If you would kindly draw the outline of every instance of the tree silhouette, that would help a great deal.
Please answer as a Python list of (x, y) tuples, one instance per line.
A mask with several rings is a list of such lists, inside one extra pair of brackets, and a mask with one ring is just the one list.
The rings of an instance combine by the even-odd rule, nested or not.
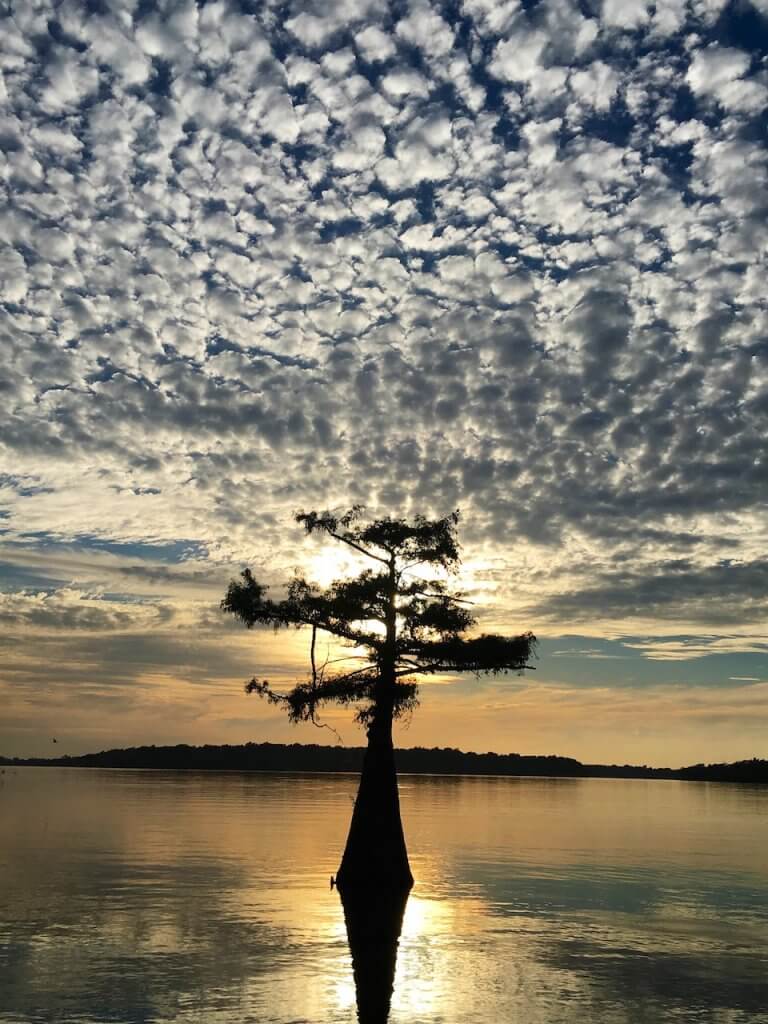
[[(392, 721), (417, 707), (417, 677), (449, 672), (497, 673), (526, 670), (537, 641), (530, 631), (514, 638), (487, 633), (470, 639), (463, 636), (475, 623), (461, 592), (451, 592), (444, 577), (458, 569), (460, 559), (457, 535), (458, 511), (434, 521), (418, 515), (411, 520), (387, 517), (365, 522), (359, 505), (340, 517), (327, 512), (299, 512), (295, 518), (309, 534), (324, 534), (375, 563), (353, 578), (336, 580), (324, 590), (298, 574), (289, 584), (286, 598), (274, 601), (247, 568), (230, 584), (221, 606), (248, 626), (307, 627), (311, 630), (309, 677), (285, 693), (275, 691), (267, 680), (252, 679), (245, 688), (286, 709), (291, 722), (318, 721), (319, 710), (328, 703), (357, 706), (355, 719), (366, 728), (368, 743), (349, 833), (336, 881), (341, 892), (378, 885), (408, 890), (413, 883), (402, 829), (392, 739)], [(318, 631), (335, 637), (349, 652), (332, 664), (318, 665), (316, 654)]]

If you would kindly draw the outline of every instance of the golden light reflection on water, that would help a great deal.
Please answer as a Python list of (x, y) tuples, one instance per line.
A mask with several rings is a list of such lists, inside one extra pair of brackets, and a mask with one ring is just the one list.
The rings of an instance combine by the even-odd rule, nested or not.
[(398, 958), (392, 1005), (393, 1012), (410, 1019), (433, 1015), (440, 1006), (448, 1003), (446, 988), (447, 978), (431, 969), (427, 976), (424, 970), (426, 960), (441, 937), (455, 932), (458, 925), (457, 909), (462, 917), (472, 914), (473, 908), (466, 905), (460, 906), (441, 900), (425, 898), (412, 893), (406, 908)]
[[(404, 911), (391, 999), (390, 1024), (516, 1019), (531, 1024), (578, 1024), (586, 1018), (612, 1024), (706, 1021), (768, 1023), (768, 864), (768, 793), (756, 790), (668, 783), (407, 777), (402, 780), (402, 805), (416, 883)], [(343, 846), (357, 780), (351, 777), (201, 775), (30, 769), (3, 776), (0, 797), (1, 820), (14, 823), (0, 846), (0, 970), (3, 976), (2, 1024), (34, 1021), (253, 1021), (354, 1023), (359, 999), (339, 894), (328, 888)]]
[[(464, 918), (476, 912), (478, 904), (461, 906), (458, 916), (456, 907), (447, 901), (424, 897), (412, 892), (407, 900), (397, 951), (396, 969), (391, 1010), (409, 1020), (418, 1019), (430, 1014), (447, 1001), (444, 980), (431, 974), (427, 979), (423, 974), (425, 959), (432, 944), (442, 936), (453, 934), (457, 925), (457, 916)], [(342, 1013), (357, 1006), (357, 993), (349, 955), (345, 948), (342, 957), (341, 971), (334, 983), (334, 995), (337, 1011)], [(330, 938), (347, 941), (347, 931), (342, 916), (327, 920)]]

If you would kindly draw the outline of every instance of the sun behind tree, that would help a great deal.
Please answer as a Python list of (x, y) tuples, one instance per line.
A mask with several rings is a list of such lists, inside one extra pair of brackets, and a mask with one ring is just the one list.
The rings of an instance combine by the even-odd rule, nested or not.
[[(510, 638), (488, 633), (470, 639), (463, 636), (475, 623), (460, 592), (452, 592), (433, 571), (456, 572), (460, 563), (457, 529), (459, 512), (432, 521), (419, 515), (410, 520), (387, 517), (365, 522), (361, 505), (343, 515), (303, 511), (294, 517), (309, 534), (321, 533), (367, 557), (375, 565), (350, 579), (336, 580), (324, 589), (298, 575), (289, 584), (286, 598), (275, 602), (247, 568), (230, 584), (221, 606), (248, 626), (311, 628), (309, 677), (285, 693), (275, 691), (266, 680), (251, 679), (246, 688), (285, 708), (291, 722), (316, 721), (320, 707), (330, 702), (357, 706), (355, 719), (366, 728), (368, 743), (350, 828), (337, 880), (340, 891), (367, 890), (374, 884), (407, 891), (413, 884), (401, 822), (392, 737), (392, 721), (418, 706), (416, 677), (443, 672), (500, 673), (527, 669), (537, 641), (531, 632)], [(345, 661), (356, 666), (332, 671), (316, 663), (317, 632), (326, 632), (354, 651)]]

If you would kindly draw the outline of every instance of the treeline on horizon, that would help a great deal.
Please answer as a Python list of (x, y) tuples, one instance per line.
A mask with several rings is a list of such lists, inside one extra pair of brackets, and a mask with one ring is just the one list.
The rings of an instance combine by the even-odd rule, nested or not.
[[(0, 766), (41, 766), (253, 772), (360, 772), (365, 748), (303, 744), (248, 743), (243, 745), (165, 746), (146, 746), (110, 750), (86, 755), (49, 758), (0, 758)], [(404, 774), (474, 775), (679, 779), (683, 780), (768, 783), (768, 761), (755, 758), (727, 764), (698, 764), (677, 769), (642, 766), (585, 764), (570, 757), (466, 752), (452, 748), (416, 748), (396, 749), (397, 770)]]

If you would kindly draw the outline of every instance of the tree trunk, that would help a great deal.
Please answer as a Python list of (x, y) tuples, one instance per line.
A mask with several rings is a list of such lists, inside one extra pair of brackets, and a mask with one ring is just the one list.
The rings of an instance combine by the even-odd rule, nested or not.
[(409, 891), (413, 883), (402, 826), (392, 738), (392, 720), (391, 713), (375, 718), (370, 729), (359, 787), (344, 853), (337, 877), (337, 884), (342, 894), (355, 890), (387, 889), (397, 891)]
[(337, 880), (341, 892), (372, 890), (409, 891), (413, 884), (401, 821), (392, 736), (392, 728), (396, 681), (396, 607), (397, 585), (395, 554), (390, 557), (386, 618), (386, 638), (379, 665), (379, 676), (372, 720), (368, 730), (368, 743), (348, 837)]

